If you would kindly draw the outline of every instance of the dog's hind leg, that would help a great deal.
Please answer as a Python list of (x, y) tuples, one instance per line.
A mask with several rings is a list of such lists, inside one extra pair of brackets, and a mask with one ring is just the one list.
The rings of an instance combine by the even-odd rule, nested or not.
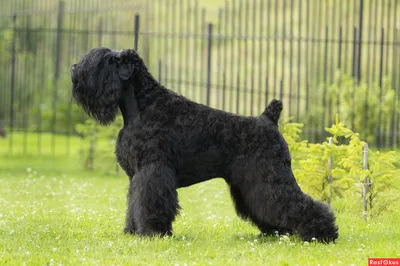
[(263, 233), (269, 233), (263, 231), (262, 225), (272, 225), (277, 228), (280, 234), (285, 233), (286, 228), (288, 233), (293, 232), (299, 234), (303, 241), (310, 241), (314, 238), (319, 241), (326, 242), (334, 241), (338, 236), (338, 229), (335, 223), (335, 217), (327, 204), (314, 200), (304, 193), (291, 183), (269, 183), (258, 180), (250, 184), (246, 189), (247, 193), (243, 194), (245, 202), (248, 202), (251, 212), (256, 218), (253, 222), (262, 221), (258, 226)]
[(230, 188), (231, 196), (233, 200), (235, 207), (238, 216), (245, 220), (249, 220), (255, 224), (260, 230), (262, 235), (273, 235), (277, 233), (280, 234), (285, 234), (287, 233), (292, 234), (292, 230), (271, 225), (267, 222), (257, 218), (255, 214), (252, 214), (251, 208), (247, 205), (240, 189), (236, 187), (231, 185)]
[(134, 210), (133, 216), (136, 227), (136, 234), (148, 236), (159, 235), (163, 236), (172, 234), (172, 223), (178, 213), (179, 207), (176, 186), (176, 174), (174, 168), (165, 162), (156, 161), (140, 168), (131, 183), (132, 191), (132, 207)]

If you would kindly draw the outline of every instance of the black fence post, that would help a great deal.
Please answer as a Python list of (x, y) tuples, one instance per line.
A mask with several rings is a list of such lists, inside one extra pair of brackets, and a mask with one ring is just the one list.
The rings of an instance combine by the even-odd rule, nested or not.
[(339, 72), (340, 74), (338, 82), (337, 97), (336, 106), (337, 114), (341, 113), (340, 112), (340, 104), (341, 98), (340, 100), (341, 94), (341, 81), (343, 73), (342, 72), (342, 60), (341, 62), (342, 56), (342, 48), (343, 38), (342, 25), (340, 25), (339, 28), (339, 36), (338, 61), (338, 68), (340, 72)]
[(361, 78), (361, 61), (362, 55), (361, 57), (362, 40), (363, 22), (363, 7), (364, 5), (363, 0), (360, 0), (360, 10), (359, 23), (358, 42), (359, 40), (358, 47), (358, 53), (357, 72), (357, 81), (359, 85)]
[(381, 30), (380, 57), (380, 64), (379, 83), (380, 92), (379, 95), (379, 104), (380, 102), (379, 111), (377, 125), (376, 143), (378, 148), (381, 148), (382, 140), (381, 136), (382, 108), (382, 100), (383, 88), (382, 84), (383, 74), (383, 66), (384, 46), (384, 28), (381, 29)]
[(16, 25), (17, 16), (15, 13), (13, 16), (13, 38), (12, 42), (11, 63), (11, 88), (10, 111), (9, 132), (9, 152), (11, 155), (13, 148), (13, 138), (14, 118), (14, 108), (15, 86), (15, 77), (16, 55), (16, 34), (17, 30)]
[(54, 78), (58, 81), (60, 73), (61, 57), (61, 53), (62, 35), (63, 19), (65, 2), (63, 1), (59, 1), (58, 7), (57, 20), (57, 28), (56, 51), (55, 70)]
[(357, 60), (357, 56), (361, 56), (357, 53), (357, 43), (357, 39), (359, 35), (357, 34), (358, 30), (357, 27), (354, 27), (353, 35), (353, 39), (354, 43), (353, 44), (353, 55), (354, 53), (353, 59), (353, 63), (352, 67), (353, 71), (352, 78), (353, 76), (352, 89), (352, 100), (351, 115), (350, 119), (351, 127), (352, 130), (355, 130), (355, 91), (357, 84), (357, 82), (355, 82), (355, 78), (356, 80), (358, 76), (357, 70), (358, 72), (357, 62), (359, 62), (358, 58)]
[(223, 81), (222, 79), (222, 110), (225, 110), (226, 94), (226, 75), (224, 70), (222, 77)]
[(138, 49), (139, 34), (140, 26), (140, 15), (138, 14), (135, 15), (134, 24), (134, 50), (137, 51)]
[(53, 83), (53, 90), (52, 109), (53, 113), (52, 122), (52, 139), (51, 146), (52, 154), (55, 155), (55, 139), (56, 132), (57, 110), (57, 92), (58, 82), (60, 74), (61, 56), (62, 46), (61, 48), (62, 42), (62, 36), (63, 18), (64, 8), (65, 4), (64, 1), (59, 1), (58, 7), (57, 20), (57, 29), (55, 53), (55, 69)]
[(158, 80), (161, 85), (162, 83), (162, 62), (159, 58), (158, 63)]
[(268, 107), (269, 95), (269, 82), (268, 75), (265, 80), (265, 103), (264, 107), (265, 105), (264, 109), (267, 105)]
[(327, 77), (328, 67), (327, 69), (328, 61), (328, 41), (329, 33), (328, 35), (329, 30), (328, 25), (326, 25), (325, 32), (325, 37), (324, 58), (324, 65), (323, 70), (324, 68), (323, 81), (323, 90), (322, 101), (323, 113), (321, 116), (321, 120), (320, 137), (319, 135), (320, 139), (321, 140), (325, 139), (323, 137), (325, 134), (325, 127), (326, 117), (329, 117), (329, 113), (327, 116), (326, 113), (327, 107), (326, 103), (327, 93), (327, 88), (328, 84)]
[(213, 25), (214, 24), (210, 23), (208, 25), (208, 50), (207, 55), (208, 53), (207, 60), (207, 96), (206, 100), (207, 106), (210, 106), (211, 88), (211, 70), (212, 64), (211, 60), (212, 56), (212, 39)]

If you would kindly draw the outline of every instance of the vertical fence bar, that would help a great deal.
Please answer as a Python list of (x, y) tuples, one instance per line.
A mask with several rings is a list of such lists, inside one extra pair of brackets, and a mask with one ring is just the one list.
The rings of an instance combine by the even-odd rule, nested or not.
[[(179, 93), (183, 94), (182, 89), (182, 73), (183, 71), (182, 66), (183, 62), (182, 58), (183, 50), (183, 41), (184, 39), (182, 35), (183, 35), (183, 24), (185, 23), (181, 23), (184, 21), (183, 10), (183, 0), (179, 0), (179, 18), (180, 18), (178, 22), (179, 26), (179, 30), (178, 33), (175, 38), (178, 38), (178, 42), (177, 47), (178, 52), (176, 52), (175, 63), (178, 64), (177, 68), (178, 68), (177, 72), (178, 90)], [(175, 71), (176, 73), (176, 69), (175, 67)], [(188, 21), (185, 22), (188, 23)]]
[(198, 31), (199, 25), (199, 6), (197, 1), (195, 2), (194, 13), (194, 24), (193, 22), (194, 30), (194, 37), (195, 35), (193, 42), (193, 56), (195, 59), (195, 61), (192, 74), (192, 84), (193, 88), (192, 89), (193, 100), (196, 100), (197, 93), (196, 86), (198, 70), (198, 54), (197, 56), (198, 51), (198, 47), (199, 29)]
[[(222, 29), (222, 10), (223, 9), (219, 8), (218, 13), (218, 24), (217, 43), (217, 69), (222, 70), (222, 60), (221, 56), (222, 56), (221, 50), (222, 36), (221, 37)], [(216, 92), (216, 108), (220, 108), (219, 105), (220, 101), (221, 83), (221, 74), (217, 75)]]
[[(386, 68), (385, 74), (388, 75), (389, 73), (389, 48), (390, 34), (390, 30), (391, 14), (392, 6), (391, 8), (392, 1), (388, 1), (386, 2), (387, 8), (387, 14), (382, 19), (382, 23), (383, 25), (383, 20), (386, 19), (386, 39), (388, 44), (387, 46), (386, 57), (385, 59), (386, 63), (385, 70)], [(385, 2), (382, 1), (382, 4), (385, 5)], [(386, 139), (385, 137), (385, 141), (386, 143)], [(395, 23), (394, 25), (396, 25)]]
[(305, 111), (307, 122), (307, 124), (306, 139), (310, 140), (310, 120), (311, 122), (310, 116), (311, 118), (308, 108), (309, 110), (309, 94), (310, 74), (310, 70), (309, 66), (312, 61), (310, 57), (312, 56), (312, 51), (310, 56), (310, 48), (313, 44), (314, 43), (309, 44), (310, 36), (310, 19), (311, 21), (310, 14), (310, 0), (307, 0), (306, 15), (306, 35), (305, 39), (306, 51), (306, 61), (305, 86), (306, 91), (305, 98)]
[[(320, 46), (318, 42), (319, 38), (316, 36), (319, 31), (317, 25), (320, 22), (317, 20), (318, 14), (318, 2), (320, 5), (320, 1), (315, 2), (313, 0), (312, 12), (309, 16), (310, 20), (312, 17), (313, 21), (311, 28), (311, 36), (310, 40), (311, 44), (310, 65), (310, 69), (308, 79), (309, 77), (308, 86), (308, 93), (309, 97), (308, 102), (310, 105), (315, 104), (312, 93), (314, 89), (313, 87), (318, 85), (318, 80), (315, 74), (319, 72), (318, 69), (318, 62), (319, 64), (318, 55), (319, 55), (318, 48)], [(311, 114), (307, 111), (308, 117), (309, 135), (307, 139), (311, 141), (311, 142), (315, 142), (315, 130), (314, 126), (315, 122)]]
[[(282, 12), (282, 53), (281, 64), (282, 62), (281, 69), (281, 78), (282, 82), (280, 84), (281, 88), (280, 88), (282, 91), (280, 92), (282, 96), (280, 99), (283, 101), (284, 101), (283, 94), (283, 80), (285, 79), (285, 67), (286, 55), (285, 51), (286, 37), (286, 0), (281, 0), (283, 1)], [(288, 85), (291, 86), (291, 84)]]
[[(267, 35), (267, 39), (266, 56), (267, 54), (266, 61), (267, 61), (266, 68), (266, 72), (265, 74), (267, 78), (267, 85), (268, 83), (268, 78), (270, 75), (270, 66), (271, 58), (270, 53), (271, 47), (270, 49), (271, 43), (271, 41), (275, 39), (273, 38), (271, 38), (271, 17), (273, 16), (269, 15), (273, 12), (271, 12), (272, 8), (271, 8), (273, 0), (266, 0), (268, 1), (267, 12), (267, 24), (266, 29)], [(269, 90), (266, 91), (267, 94), (266, 95), (267, 97), (265, 101), (268, 103)]]
[(277, 65), (278, 59), (277, 61), (278, 47), (278, 24), (279, 26), (278, 15), (279, 12), (278, 7), (278, 2), (281, 2), (277, 0), (275, 0), (275, 14), (274, 12), (275, 20), (275, 25), (274, 44), (274, 63), (273, 81), (273, 98), (275, 98), (278, 96), (276, 95), (277, 89), (277, 71), (278, 67)]
[(210, 23), (208, 25), (208, 43), (207, 62), (207, 93), (206, 102), (207, 106), (210, 106), (211, 88), (211, 76), (212, 70), (211, 72), (212, 62), (212, 39), (213, 29), (213, 25), (214, 24)]
[(140, 24), (140, 16), (139, 14), (135, 14), (134, 21), (134, 50), (137, 51), (138, 51), (139, 36)]
[(300, 118), (300, 114), (301, 94), (301, 64), (302, 56), (301, 58), (302, 50), (301, 52), (302, 32), (302, 21), (303, 23), (302, 16), (302, 1), (299, 1), (298, 12), (299, 21), (298, 24), (298, 51), (297, 58), (298, 56), (297, 65), (297, 98), (296, 121), (299, 122)]
[[(316, 18), (318, 18), (317, 27), (317, 47), (316, 52), (317, 50), (316, 66), (314, 75), (312, 75), (316, 77), (315, 87), (313, 88), (312, 95), (314, 98), (314, 102), (310, 104), (316, 104), (314, 103), (320, 104), (319, 95), (320, 97), (319, 91), (321, 86), (323, 82), (324, 74), (324, 56), (320, 56), (324, 54), (324, 30), (323, 25), (327, 25), (323, 23), (324, 10), (323, 6), (327, 1), (318, 1), (317, 0), (318, 4), (316, 9), (318, 13)], [(317, 118), (316, 118), (313, 124), (315, 128), (313, 136), (313, 141), (317, 142), (321, 141), (321, 133), (319, 129), (320, 127), (322, 128)], [(325, 115), (326, 114), (321, 114), (321, 117)], [(323, 108), (323, 113), (325, 110)]]
[[(256, 45), (255, 47), (256, 39), (256, 1), (253, 1), (253, 10), (252, 14), (253, 18), (252, 23), (252, 33), (253, 37), (252, 42), (252, 56), (251, 54), (252, 60), (251, 83), (250, 88), (251, 86), (250, 101), (250, 115), (253, 116), (254, 106), (254, 102), (255, 82), (255, 61), (256, 61), (255, 57)], [(247, 58), (247, 53), (246, 56)]]
[(223, 74), (222, 85), (222, 110), (225, 110), (226, 94), (226, 75), (224, 70)]
[(361, 65), (362, 53), (362, 42), (363, 24), (363, 18), (364, 4), (364, 0), (360, 0), (360, 3), (359, 8), (360, 8), (359, 12), (360, 12), (359, 16), (358, 39), (358, 51), (357, 74), (357, 83), (359, 84), (361, 80), (361, 78), (362, 72), (361, 74), (362, 69)]
[(266, 89), (265, 90), (265, 107), (268, 106), (269, 90), (269, 79), (267, 75), (265, 82)]
[(234, 49), (235, 47), (235, 38), (236, 40), (235, 31), (236, 29), (234, 21), (235, 15), (236, 1), (238, 0), (233, 0), (232, 3), (231, 25), (231, 41), (230, 68), (230, 90), (229, 96), (230, 112), (233, 112), (234, 99), (233, 95), (234, 87), (234, 81), (235, 73), (234, 75), (235, 55)]
[(323, 113), (321, 116), (321, 127), (320, 138), (323, 138), (325, 130), (326, 112), (327, 83), (327, 75), (328, 69), (327, 71), (328, 59), (328, 35), (329, 37), (328, 30), (328, 25), (326, 25), (325, 32), (325, 40), (324, 59), (324, 65), (323, 84), (323, 88), (322, 103)]
[(351, 117), (351, 129), (354, 130), (355, 124), (355, 91), (357, 84), (357, 82), (356, 81), (358, 76), (357, 71), (357, 45), (358, 39), (357, 41), (358, 35), (357, 33), (358, 31), (357, 27), (354, 27), (353, 38), (353, 55), (352, 74), (353, 79), (352, 86), (352, 98)]
[(57, 26), (56, 53), (55, 70), (55, 74), (54, 79), (57, 81), (59, 79), (60, 75), (61, 57), (62, 41), (62, 32), (63, 22), (64, 12), (65, 2), (63, 1), (59, 1), (58, 7), (57, 20)]
[(181, 39), (179, 36), (179, 29), (177, 23), (180, 23), (180, 28), (183, 23), (178, 22), (182, 21), (182, 17), (179, 17), (182, 9), (182, 5), (178, 4), (178, 0), (174, 0), (171, 9), (171, 40), (171, 57), (172, 61), (171, 66), (172, 69), (171, 74), (171, 79), (173, 88), (176, 88), (177, 92), (181, 94), (181, 82), (179, 81), (180, 67), (180, 59), (179, 61), (181, 50), (180, 43)]
[[(398, 107), (400, 104), (400, 60), (396, 63), (398, 63), (397, 70), (398, 70), (396, 80), (396, 84), (398, 84), (394, 87), (396, 88), (396, 92), (395, 97), (397, 96), (397, 105), (395, 103), (395, 106), (397, 106), (396, 111), (395, 113), (397, 113), (396, 118), (395, 129), (394, 133), (395, 143), (395, 148), (399, 149), (400, 145), (400, 108)], [(400, 29), (396, 28), (396, 36), (397, 34), (396, 44), (398, 52), (397, 54), (400, 55), (400, 37), (399, 30)]]
[[(336, 69), (334, 63), (335, 57), (335, 53), (338, 51), (334, 48), (337, 43), (335, 39), (336, 35), (336, 28), (337, 30), (336, 23), (336, 18), (338, 18), (336, 0), (332, 0), (332, 7), (331, 18), (331, 22), (330, 27), (331, 29), (330, 33), (332, 37), (331, 47), (330, 62), (331, 62), (329, 66), (330, 70), (329, 79), (329, 84), (333, 84), (334, 82), (334, 72)], [(332, 94), (329, 98), (329, 111), (328, 113), (329, 117), (329, 121), (332, 121), (332, 105), (333, 97)]]
[(208, 62), (204, 60), (203, 51), (207, 50), (207, 44), (208, 40), (207, 39), (207, 35), (208, 27), (206, 27), (206, 9), (202, 7), (201, 25), (201, 29), (203, 29), (201, 32), (201, 39), (200, 62), (200, 80), (198, 89), (199, 91), (200, 96), (200, 100), (202, 103), (206, 103), (207, 92), (204, 94), (202, 89), (201, 89), (204, 83), (204, 79), (206, 74), (207, 76), (207, 71), (203, 71), (205, 70), (205, 63), (207, 63)]
[(341, 98), (340, 100), (341, 94), (341, 80), (343, 75), (342, 70), (342, 60), (341, 62), (342, 56), (342, 52), (343, 34), (343, 29), (341, 24), (340, 23), (339, 30), (339, 35), (338, 60), (338, 67), (340, 75), (338, 81), (338, 86), (337, 95), (336, 106), (337, 114), (341, 113), (340, 112), (340, 104)]
[[(396, 149), (397, 149), (399, 144), (397, 141), (397, 135), (399, 135), (400, 137), (400, 131), (398, 130), (400, 123), (399, 124), (400, 109), (399, 111), (398, 106), (400, 103), (399, 96), (400, 98), (400, 82), (398, 85), (397, 83), (397, 79), (400, 79), (400, 62), (395, 62), (398, 60), (393, 60), (393, 70), (392, 70), (394, 73), (393, 78), (394, 82), (392, 83), (394, 88), (395, 94), (393, 98), (393, 114), (392, 140), (393, 138), (391, 148)], [(400, 54), (399, 51), (399, 31), (396, 27), (395, 29), (394, 40), (396, 49), (394, 54), (394, 58), (398, 58)], [(398, 68), (396, 70), (396, 64), (398, 64)]]
[(9, 132), (9, 154), (12, 154), (13, 150), (13, 140), (14, 120), (14, 111), (15, 85), (16, 77), (15, 79), (16, 53), (16, 37), (17, 27), (16, 23), (17, 19), (17, 15), (15, 13), (13, 16), (13, 37), (12, 41), (11, 60), (11, 88), (10, 111)]
[[(335, 0), (330, 0), (326, 8), (326, 12), (331, 14), (330, 15), (330, 19), (331, 17), (330, 24), (330, 34), (332, 39), (330, 47), (331, 51), (329, 58), (329, 69), (326, 71), (329, 71), (329, 76), (326, 83), (330, 85), (333, 84), (334, 76), (334, 58), (336, 50), (335, 51), (335, 46), (336, 42), (334, 41), (335, 31), (336, 30), (335, 23), (336, 11)], [(328, 105), (327, 120), (329, 125), (333, 119), (332, 118), (333, 114), (332, 113), (332, 108), (333, 94), (329, 92), (328, 101)], [(329, 16), (326, 15), (327, 25), (329, 22)]]
[[(368, 48), (367, 63), (366, 62), (367, 69), (366, 73), (368, 78), (366, 81), (368, 85), (368, 90), (369, 88), (373, 79), (373, 71), (371, 74), (371, 65), (370, 67), (371, 57), (375, 54), (372, 54), (372, 47), (376, 45), (373, 44), (372, 33), (374, 30), (373, 24), (372, 22), (373, 0), (369, 0), (368, 7), (368, 16), (367, 21), (369, 22), (368, 27), (369, 25), (368, 36), (368, 45), (367, 43)], [(364, 120), (367, 121), (369, 120)]]
[(225, 17), (224, 21), (225, 25), (224, 30), (225, 36), (222, 38), (224, 38), (223, 43), (223, 87), (222, 106), (222, 110), (227, 110), (226, 107), (226, 97), (227, 89), (226, 82), (227, 64), (227, 60), (228, 40), (228, 27), (229, 15), (229, 11), (228, 2), (225, 2), (225, 10), (224, 8), (225, 13)]
[[(42, 123), (42, 117), (43, 113), (42, 112), (45, 92), (46, 86), (45, 87), (46, 81), (46, 71), (41, 71), (40, 74), (40, 81), (39, 102), (37, 121), (37, 154), (40, 155), (42, 151), (42, 130), (43, 132)], [(46, 64), (46, 52), (47, 34), (46, 34), (43, 41), (43, 46), (41, 50), (40, 57), (40, 67), (45, 70)], [(48, 21), (46, 16), (44, 16), (43, 21), (43, 25), (47, 25)]]
[[(259, 82), (258, 87), (258, 113), (261, 113), (263, 108), (261, 105), (263, 82), (263, 75), (264, 77), (263, 68), (263, 61), (264, 63), (263, 56), (263, 40), (264, 40), (263, 36), (264, 20), (263, 22), (264, 13), (263, 15), (264, 9), (264, 2), (266, 1), (260, 1), (259, 14), (259, 34), (260, 38), (259, 40), (258, 63), (259, 67), (258, 76), (259, 80), (257, 81)], [(266, 38), (267, 44), (267, 48), (268, 50), (269, 41), (269, 37), (267, 33)], [(268, 58), (266, 63), (268, 67)], [(269, 4), (270, 1), (271, 0), (267, 0)]]
[(55, 142), (56, 132), (57, 110), (58, 84), (60, 73), (62, 45), (62, 30), (63, 24), (64, 8), (65, 4), (64, 1), (59, 1), (58, 5), (57, 22), (57, 26), (55, 54), (56, 57), (55, 62), (55, 70), (53, 82), (53, 91), (52, 108), (53, 112), (52, 123), (52, 136), (51, 149), (53, 156), (55, 153)]
[(163, 59), (163, 64), (165, 67), (163, 74), (164, 74), (164, 85), (167, 86), (169, 81), (167, 66), (169, 62), (169, 54), (170, 56), (169, 47), (169, 40), (168, 27), (169, 17), (170, 13), (168, 9), (172, 4), (170, 0), (164, 0), (166, 1), (162, 1), (166, 4), (164, 5), (165, 9), (163, 13), (163, 18), (164, 22), (163, 33), (164, 38), (160, 39), (163, 41), (163, 47), (162, 52), (163, 50), (163, 56), (162, 61)]
[(380, 53), (380, 64), (379, 83), (380, 92), (379, 95), (379, 109), (377, 125), (377, 130), (376, 139), (377, 147), (380, 148), (382, 144), (381, 130), (382, 116), (382, 106), (383, 88), (382, 84), (383, 74), (383, 66), (384, 46), (384, 28), (382, 28), (381, 30), (381, 34)]
[[(184, 69), (185, 73), (185, 80), (187, 83), (185, 87), (185, 94), (188, 98), (189, 96), (189, 90), (188, 90), (190, 78), (189, 80), (190, 73), (189, 68), (190, 64), (190, 58), (189, 54), (190, 48), (190, 40), (193, 39), (193, 37), (190, 38), (186, 38), (185, 53), (186, 61), (186, 65)], [(186, 24), (186, 29), (187, 33), (189, 33), (191, 28), (193, 16), (189, 10), (190, 10), (190, 0), (187, 0), (187, 5), (188, 11), (187, 9)], [(195, 40), (196, 37), (194, 37), (194, 40)]]
[[(24, 134), (23, 141), (23, 153), (26, 154), (27, 152), (28, 135), (29, 115), (29, 96), (30, 98), (29, 92), (29, 88), (33, 82), (29, 81), (31, 73), (26, 73), (26, 70), (29, 64), (28, 58), (29, 57), (25, 56), (24, 61), (24, 67), (25, 77), (22, 83), (23, 83), (22, 88), (20, 88), (22, 97), (19, 100), (19, 104), (23, 106), (21, 111), (22, 117), (22, 129)], [(24, 39), (23, 37), (26, 48), (25, 52), (29, 53), (30, 51), (31, 40), (30, 39), (30, 26), (32, 22), (29, 15), (26, 16)]]
[(170, 51), (168, 54), (169, 54), (170, 59), (168, 63), (168, 67), (171, 69), (169, 77), (169, 84), (180, 93), (179, 86), (180, 85), (176, 86), (176, 80), (175, 76), (177, 72), (176, 69), (176, 65), (179, 64), (175, 59), (174, 56), (176, 54), (175, 50), (176, 44), (175, 45), (176, 39), (176, 22), (177, 18), (176, 11), (177, 7), (176, 4), (177, 0), (170, 0), (172, 1), (169, 6), (170, 6), (170, 11), (169, 11), (171, 15), (170, 18), (170, 29), (169, 36), (166, 38), (170, 38), (171, 46), (169, 47)]
[[(363, 191), (362, 195), (363, 203), (363, 218), (365, 222), (367, 219), (368, 209), (367, 194), (369, 190), (370, 185), (370, 181), (368, 176), (366, 176), (365, 178), (364, 176)], [(364, 170), (368, 170), (368, 144), (367, 142), (364, 146), (364, 149), (363, 154), (364, 152), (363, 168)]]
[[(373, 55), (374, 59), (376, 58), (377, 54), (377, 49), (379, 46), (377, 44), (379, 36), (379, 31), (377, 31), (377, 30), (379, 27), (378, 23), (378, 19), (379, 9), (382, 5), (380, 5), (376, 4), (376, 14), (374, 17), (374, 27), (376, 30), (374, 30), (374, 39), (375, 41), (373, 47)], [(376, 73), (376, 64), (373, 63), (372, 66), (372, 74), (374, 80)], [(379, 72), (379, 67), (378, 70)], [(380, 0), (376, 0), (378, 1)], [(375, 43), (376, 41), (376, 45)]]
[[(247, 54), (248, 50), (248, 38), (249, 18), (249, 0), (245, 0), (245, 11), (244, 20), (245, 28), (244, 32), (245, 32), (241, 38), (244, 42), (244, 50), (240, 51), (240, 55), (244, 54), (245, 52), (244, 59), (244, 63), (242, 68), (243, 72), (243, 101), (242, 99), (243, 105), (243, 115), (247, 115), (247, 109), (248, 103), (247, 105), (248, 93), (248, 88), (247, 83), (248, 77), (247, 72), (248, 58)], [(241, 75), (240, 73), (239, 71), (239, 75)]]
[(162, 84), (162, 62), (159, 58), (158, 63), (158, 79), (160, 84)]
[(289, 67), (290, 68), (289, 75), (289, 87), (288, 85), (289, 93), (289, 117), (291, 117), (292, 113), (292, 109), (293, 86), (293, 43), (294, 39), (293, 34), (293, 23), (294, 18), (293, 13), (293, 4), (294, 6), (293, 0), (291, 0), (290, 3), (290, 35), (289, 39), (290, 43), (290, 52), (289, 56), (290, 60)]
[(239, 102), (240, 96), (240, 68), (242, 67), (241, 58), (241, 52), (242, 48), (241, 47), (242, 27), (242, 12), (243, 8), (241, 0), (239, 0), (239, 4), (238, 15), (237, 17), (239, 21), (238, 30), (238, 34), (237, 39), (238, 37), (237, 46), (237, 54), (236, 52), (237, 57), (237, 61), (236, 86), (236, 113), (239, 114), (240, 112), (239, 108), (240, 106), (240, 100)]
[(369, 98), (370, 88), (372, 84), (373, 78), (374, 80), (374, 75), (373, 71), (370, 70), (374, 69), (370, 67), (371, 62), (371, 58), (376, 54), (372, 53), (373, 47), (375, 47), (375, 44), (373, 44), (372, 33), (374, 31), (373, 28), (371, 21), (372, 21), (373, 1), (374, 0), (370, 0), (368, 8), (369, 8), (368, 13), (369, 28), (368, 33), (368, 47), (366, 75), (367, 79), (364, 78), (365, 81), (367, 85), (366, 90), (365, 96), (364, 115), (364, 131), (368, 133), (369, 105)]
[[(398, 58), (399, 54), (398, 53), (398, 43), (397, 45), (398, 38), (397, 34), (398, 32), (396, 28), (397, 27), (393, 27), (393, 40), (392, 61), (392, 77), (391, 86), (395, 93), (393, 99), (393, 107), (392, 114), (390, 120), (390, 127), (389, 144), (390, 148), (394, 148), (396, 144), (396, 118), (397, 110), (396, 105), (397, 97), (396, 93), (398, 93), (396, 87), (396, 77), (399, 70), (398, 68), (396, 72), (396, 66), (397, 60), (394, 60), (394, 58)], [(397, 17), (396, 13), (397, 9), (397, 2), (395, 2), (394, 9), (394, 14), (393, 25), (395, 25), (397, 21)]]

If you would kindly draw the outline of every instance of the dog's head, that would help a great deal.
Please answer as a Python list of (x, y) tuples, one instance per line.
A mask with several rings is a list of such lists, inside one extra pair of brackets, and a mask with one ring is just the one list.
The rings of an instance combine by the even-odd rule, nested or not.
[(72, 87), (72, 94), (78, 104), (82, 106), (87, 114), (92, 117), (100, 123), (105, 125), (113, 122), (118, 111), (120, 98), (124, 91), (134, 79), (139, 74), (141, 70), (146, 69), (142, 59), (137, 54), (134, 50), (113, 51), (107, 48), (93, 48), (90, 52), (83, 56), (79, 62), (73, 65), (71, 69)]

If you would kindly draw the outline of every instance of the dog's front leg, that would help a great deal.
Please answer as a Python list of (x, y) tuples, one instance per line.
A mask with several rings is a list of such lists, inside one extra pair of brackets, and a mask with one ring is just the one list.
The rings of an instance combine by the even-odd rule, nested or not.
[(134, 234), (136, 231), (136, 226), (134, 220), (134, 212), (135, 214), (134, 208), (134, 204), (132, 201), (132, 196), (133, 192), (132, 181), (134, 177), (132, 176), (129, 177), (130, 182), (129, 187), (127, 198), (127, 206), (126, 221), (124, 231), (124, 233)]
[(136, 227), (136, 234), (146, 236), (150, 236), (159, 235), (163, 236), (172, 234), (172, 223), (178, 213), (179, 207), (176, 186), (176, 174), (174, 168), (167, 163), (157, 161), (143, 166), (136, 174), (131, 183), (132, 194), (130, 203), (132, 212), (130, 215), (134, 216), (134, 220)]

